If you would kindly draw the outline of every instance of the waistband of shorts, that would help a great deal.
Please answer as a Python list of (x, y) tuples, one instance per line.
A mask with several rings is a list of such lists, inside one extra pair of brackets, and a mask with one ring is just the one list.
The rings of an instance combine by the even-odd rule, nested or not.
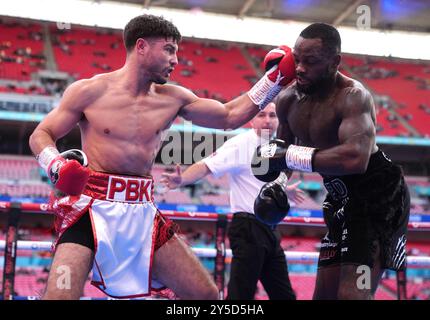
[(90, 170), (90, 174), (89, 179), (83, 193), (84, 194), (98, 200), (103, 200), (128, 203), (152, 203), (153, 201), (154, 181), (152, 176), (134, 176), (100, 172)]
[(378, 151), (374, 153), (370, 156), (369, 163), (367, 169), (367, 171), (371, 171), (378, 170), (380, 167), (388, 165), (392, 165), (392, 162), (390, 158), (380, 149)]
[(254, 214), (247, 212), (236, 212), (232, 215), (235, 217), (246, 218), (256, 219), (256, 216)]
[(328, 183), (333, 180), (337, 179), (338, 180), (340, 179), (346, 183), (355, 182), (363, 177), (373, 173), (383, 167), (393, 165), (393, 164), (386, 154), (380, 149), (374, 153), (370, 156), (367, 168), (365, 173), (361, 174), (346, 175), (340, 176), (326, 176), (322, 175), (324, 183)]

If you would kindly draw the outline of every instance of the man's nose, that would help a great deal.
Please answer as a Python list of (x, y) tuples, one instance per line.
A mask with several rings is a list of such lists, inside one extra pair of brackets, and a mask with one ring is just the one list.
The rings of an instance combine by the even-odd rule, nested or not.
[(172, 67), (176, 66), (178, 64), (178, 60), (177, 55), (173, 55), (175, 56), (171, 59), (170, 63)]
[(267, 124), (270, 124), (272, 120), (273, 119), (269, 116), (267, 116), (264, 118), (264, 122)]
[(303, 65), (304, 64), (298, 63), (296, 66), (296, 73), (297, 75), (302, 74), (303, 74), (307, 71), (306, 70)]

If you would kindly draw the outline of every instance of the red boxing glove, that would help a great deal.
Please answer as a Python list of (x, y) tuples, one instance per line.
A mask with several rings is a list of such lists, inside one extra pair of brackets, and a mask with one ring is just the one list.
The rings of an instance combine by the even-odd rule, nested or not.
[(85, 153), (77, 149), (71, 149), (60, 154), (52, 160), (47, 168), (47, 172), (48, 176), (55, 187), (55, 188), (68, 195), (76, 196), (82, 193), (87, 183), (89, 176), (88, 161)]
[(275, 49), (272, 49), (265, 57), (263, 63), (263, 67), (266, 71), (265, 75), (255, 84), (248, 93), (248, 95), (254, 104), (258, 105), (261, 111), (270, 102), (274, 99), (279, 92), (295, 78), (295, 65), (291, 50), (288, 46), (283, 45)]
[(279, 85), (284, 86), (288, 85), (295, 77), (295, 64), (293, 56), (290, 48), (285, 45), (281, 45), (279, 48), (273, 49), (265, 56), (263, 63), (263, 67), (266, 72), (268, 72), (268, 78), (273, 82), (277, 82), (279, 78)]

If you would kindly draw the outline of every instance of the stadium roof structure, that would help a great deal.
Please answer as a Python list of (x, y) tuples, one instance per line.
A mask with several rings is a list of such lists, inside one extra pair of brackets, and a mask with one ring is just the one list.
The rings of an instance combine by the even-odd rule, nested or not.
[(12, 1), (0, 1), (0, 15), (45, 21), (50, 21), (68, 25), (82, 25), (118, 29), (122, 29), (131, 18), (143, 13), (160, 15), (173, 22), (179, 29), (184, 37), (276, 46), (280, 44), (293, 45), (301, 31), (311, 22), (324, 22), (336, 25), (342, 38), (342, 51), (346, 53), (425, 60), (430, 60), (430, 50), (423, 50), (423, 46), (430, 43), (430, 7), (428, 0), (351, 0), (347, 1), (331, 0), (118, 0), (114, 1), (102, 0), (16, 0)]
[(118, 1), (139, 4), (147, 8), (160, 7), (164, 8), (199, 11), (231, 15), (238, 17), (250, 17), (307, 22), (323, 22), (336, 25), (355, 27), (360, 16), (366, 13), (368, 8), (371, 18), (371, 28), (387, 30), (397, 30), (419, 32), (430, 32), (430, 2), (426, 0), (122, 0)]

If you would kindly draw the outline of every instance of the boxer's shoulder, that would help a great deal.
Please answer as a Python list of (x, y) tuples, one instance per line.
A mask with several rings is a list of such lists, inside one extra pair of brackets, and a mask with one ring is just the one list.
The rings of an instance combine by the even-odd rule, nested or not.
[(358, 83), (353, 86), (344, 88), (343, 90), (344, 102), (343, 104), (349, 109), (353, 109), (357, 108), (364, 111), (370, 111), (373, 105), (373, 100), (371, 95), (369, 91), (365, 87)]
[(278, 99), (287, 102), (297, 98), (297, 85), (296, 81), (293, 81), (292, 83), (282, 90), (280, 94), (279, 95)]
[(361, 82), (355, 79), (342, 75), (341, 73), (338, 82), (338, 87), (341, 93), (345, 94), (346, 97), (358, 98), (363, 97), (367, 97), (371, 94), (369, 92)]
[(76, 105), (80, 105), (87, 106), (91, 104), (100, 97), (104, 95), (107, 90), (107, 81), (106, 77), (100, 76), (95, 76), (89, 79), (82, 79), (75, 82), (70, 85), (66, 90), (63, 96), (63, 99), (66, 98), (72, 99), (76, 101)]
[(199, 98), (190, 90), (181, 86), (173, 84), (164, 84), (162, 85), (155, 85), (155, 89), (158, 94), (164, 95), (176, 100), (176, 101), (180, 102), (181, 105), (185, 105), (190, 103)]
[(279, 118), (282, 119), (287, 115), (290, 108), (295, 102), (299, 100), (295, 81), (293, 83), (281, 91), (275, 102), (276, 106), (276, 112)]
[(339, 106), (342, 112), (356, 111), (365, 112), (371, 111), (373, 106), (373, 101), (371, 93), (366, 89), (362, 83), (356, 80), (342, 75), (342, 79), (339, 85), (339, 89), (336, 100), (337, 100), (336, 106)]
[(90, 79), (83, 79), (76, 81), (67, 87), (63, 94), (60, 105), (61, 109), (73, 110), (73, 112), (83, 112), (87, 107), (91, 105), (107, 91), (105, 88), (106, 86), (103, 81), (98, 80), (92, 78)]

